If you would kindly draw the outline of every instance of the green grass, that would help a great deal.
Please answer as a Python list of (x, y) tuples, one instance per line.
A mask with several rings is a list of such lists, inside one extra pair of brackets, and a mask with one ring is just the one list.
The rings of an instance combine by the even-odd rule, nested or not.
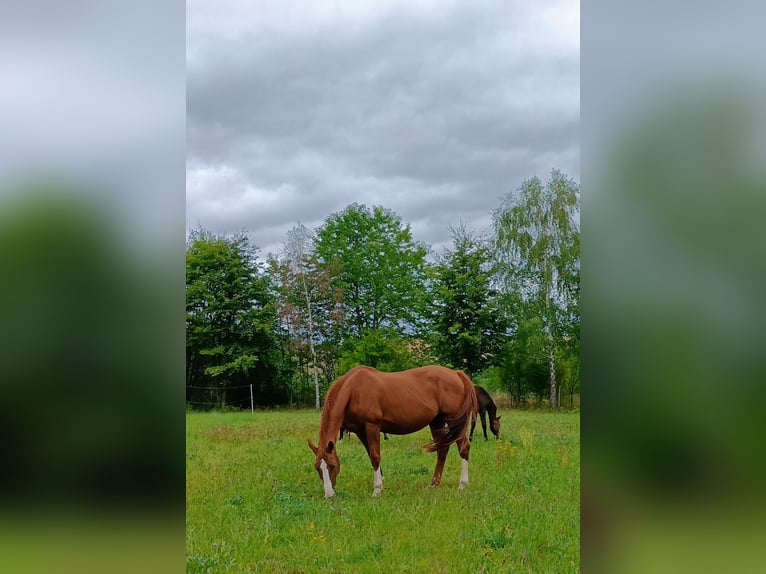
[(484, 441), (479, 423), (470, 455), (470, 485), (458, 492), (460, 465), (456, 447), (451, 447), (440, 487), (429, 487), (436, 456), (420, 448), (431, 438), (428, 429), (406, 436), (391, 436), (389, 441), (381, 441), (381, 465), (386, 481), (381, 497), (372, 498), (373, 473), (365, 449), (354, 435), (344, 439), (338, 446), (341, 467), (335, 500), (325, 500), (322, 485), (313, 467), (314, 458), (305, 441), (309, 437), (316, 441), (320, 414), (313, 411), (275, 411), (271, 412), (187, 414), (187, 573), (247, 572), (307, 573), (312, 572), (364, 573), (478, 572), (579, 573), (579, 495), (580, 475), (579, 414), (505, 411), (500, 441)]

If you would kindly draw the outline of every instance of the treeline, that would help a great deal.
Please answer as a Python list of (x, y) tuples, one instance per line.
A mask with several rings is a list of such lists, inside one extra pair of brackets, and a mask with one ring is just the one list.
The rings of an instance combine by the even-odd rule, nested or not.
[(319, 407), (327, 386), (338, 376), (359, 363), (389, 371), (436, 363), (463, 370), (490, 390), (506, 390), (516, 402), (544, 399), (554, 408), (579, 393), (579, 186), (555, 169), (546, 183), (534, 177), (523, 182), (517, 193), (508, 193), (494, 212), (492, 236), (479, 236), (462, 227), (452, 228), (452, 246), (428, 259), (429, 247), (413, 239), (410, 226), (391, 210), (354, 203), (329, 217), (314, 231), (299, 224), (289, 231), (280, 254), (261, 260), (245, 232), (226, 237), (201, 229), (190, 232), (186, 245), (187, 402), (193, 408), (214, 408), (229, 405), (250, 409), (250, 384), (256, 406), (288, 404)]

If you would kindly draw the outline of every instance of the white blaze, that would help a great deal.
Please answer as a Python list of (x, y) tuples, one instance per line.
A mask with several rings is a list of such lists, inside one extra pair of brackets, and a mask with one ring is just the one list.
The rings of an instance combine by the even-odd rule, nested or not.
[(323, 481), (325, 493), (326, 498), (330, 498), (336, 496), (329, 476), (329, 472), (328, 467), (325, 460), (323, 458), (320, 463), (320, 467), (322, 472)]
[(461, 458), (461, 473), (460, 484), (459, 488), (463, 488), (469, 482), (468, 475), (468, 469), (469, 463), (467, 459)]

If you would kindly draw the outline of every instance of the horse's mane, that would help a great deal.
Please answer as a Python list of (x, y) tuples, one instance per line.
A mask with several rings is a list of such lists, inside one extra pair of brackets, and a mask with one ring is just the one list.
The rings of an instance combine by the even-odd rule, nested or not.
[(329, 429), (332, 411), (338, 401), (339, 394), (348, 375), (347, 373), (334, 381), (329, 388), (324, 403), (320, 424), (320, 440), (328, 433)]

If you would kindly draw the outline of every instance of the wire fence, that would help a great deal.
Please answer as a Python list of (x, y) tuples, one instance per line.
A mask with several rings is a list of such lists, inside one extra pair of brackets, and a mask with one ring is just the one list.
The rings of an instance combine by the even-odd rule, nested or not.
[[(254, 407), (253, 390), (252, 385), (243, 385), (223, 388), (221, 387), (205, 387), (186, 385), (187, 394), (186, 405), (225, 407), (228, 406), (239, 406), (244, 408), (249, 402), (251, 411), (254, 412)], [(249, 389), (248, 396), (231, 400), (225, 400), (225, 394), (231, 391), (240, 390), (242, 389)], [(187, 395), (191, 394), (196, 398), (208, 398), (215, 393), (205, 392), (189, 393), (190, 388), (199, 391), (217, 391), (219, 399), (210, 401), (190, 400)], [(233, 393), (241, 396), (243, 392)]]
[(245, 403), (250, 403), (250, 398), (243, 399), (232, 401), (200, 401), (186, 400), (186, 404), (207, 405), (219, 405), (226, 406)]
[(226, 390), (230, 390), (246, 388), (249, 388), (253, 385), (228, 386), (224, 388), (220, 387), (204, 387), (187, 385), (186, 388), (189, 389), (212, 390), (222, 391)]

